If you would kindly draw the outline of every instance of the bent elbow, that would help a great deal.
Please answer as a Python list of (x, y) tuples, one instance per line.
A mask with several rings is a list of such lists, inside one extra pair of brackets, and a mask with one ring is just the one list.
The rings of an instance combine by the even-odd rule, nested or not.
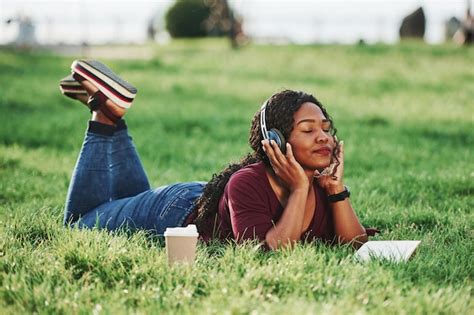
[(266, 243), (271, 250), (283, 249), (284, 248), (291, 247), (299, 240), (297, 239), (293, 239), (289, 237), (285, 238), (276, 238), (271, 236), (273, 235), (268, 235), (271, 233), (267, 233), (265, 240)]
[(351, 246), (352, 244), (353, 248), (358, 249), (365, 243), (368, 241), (368, 237), (366, 233), (363, 234), (356, 237), (351, 241)]
[(350, 244), (353, 248), (357, 249), (361, 247), (362, 245), (368, 241), (368, 237), (366, 233), (365, 233), (354, 236), (339, 236), (338, 239), (338, 243), (341, 244)]

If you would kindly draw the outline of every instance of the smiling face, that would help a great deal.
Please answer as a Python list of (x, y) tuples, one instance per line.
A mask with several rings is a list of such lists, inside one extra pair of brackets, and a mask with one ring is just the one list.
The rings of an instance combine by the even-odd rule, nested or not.
[(293, 116), (294, 122), (293, 129), (288, 140), (292, 147), (295, 158), (305, 170), (313, 172), (316, 169), (320, 170), (325, 168), (330, 165), (331, 161), (332, 153), (335, 147), (334, 137), (331, 134), (331, 123), (316, 104), (309, 102), (305, 102)]

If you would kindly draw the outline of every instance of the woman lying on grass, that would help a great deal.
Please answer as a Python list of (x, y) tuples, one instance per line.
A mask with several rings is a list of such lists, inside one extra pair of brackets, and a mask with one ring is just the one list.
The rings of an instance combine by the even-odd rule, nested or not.
[(336, 133), (332, 120), (321, 103), (314, 96), (298, 91), (285, 90), (271, 96), (253, 118), (249, 139), (253, 152), (244, 158), (240, 163), (231, 165), (211, 179), (209, 183), (198, 182), (180, 183), (151, 189), (148, 180), (130, 136), (123, 117), (135, 97), (136, 89), (120, 78), (104, 65), (96, 61), (77, 60), (72, 65), (72, 75), (62, 80), (60, 86), (63, 94), (80, 101), (91, 109), (92, 115), (85, 138), (70, 184), (66, 203), (64, 223), (89, 228), (97, 227), (113, 230), (125, 227), (130, 230), (141, 229), (162, 235), (167, 227), (185, 226), (189, 224), (196, 224), (202, 240), (207, 241), (213, 238), (243, 240), (256, 239), (271, 249), (288, 246), (297, 241), (321, 240), (330, 242), (351, 243), (356, 246), (367, 241), (367, 232), (359, 222), (349, 200), (349, 192), (343, 184), (344, 158), (343, 142), (337, 142)]

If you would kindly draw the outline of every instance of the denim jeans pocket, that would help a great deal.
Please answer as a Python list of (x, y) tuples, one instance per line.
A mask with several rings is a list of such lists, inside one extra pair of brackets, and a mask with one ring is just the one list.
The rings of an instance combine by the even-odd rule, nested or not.
[(170, 213), (170, 212), (174, 212), (178, 211), (182, 213), (184, 211), (189, 209), (192, 204), (189, 199), (188, 195), (189, 191), (187, 188), (183, 188), (174, 194), (170, 199), (164, 206), (162, 210), (159, 215), (160, 219), (163, 219), (167, 217)]

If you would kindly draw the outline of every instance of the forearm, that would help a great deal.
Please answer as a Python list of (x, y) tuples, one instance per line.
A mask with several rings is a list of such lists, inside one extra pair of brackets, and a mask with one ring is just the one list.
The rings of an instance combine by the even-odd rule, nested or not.
[(362, 243), (365, 243), (368, 239), (365, 230), (359, 221), (353, 208), (352, 207), (348, 198), (345, 199), (345, 200), (337, 202), (331, 203), (331, 206), (333, 217), (335, 233), (341, 243), (347, 243), (353, 241), (355, 245)]
[(286, 206), (278, 223), (269, 230), (266, 235), (266, 241), (269, 247), (273, 249), (290, 245), (300, 239), (302, 233), (304, 214), (308, 192), (307, 187), (293, 191), (290, 195)]

